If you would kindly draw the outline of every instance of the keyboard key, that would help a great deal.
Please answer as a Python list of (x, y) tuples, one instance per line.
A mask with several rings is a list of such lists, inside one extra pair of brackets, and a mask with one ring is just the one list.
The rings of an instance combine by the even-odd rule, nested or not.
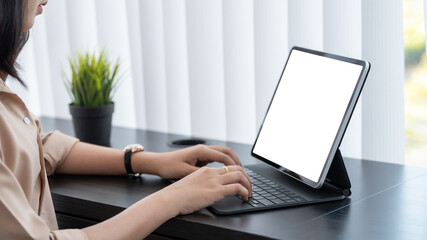
[(277, 196), (281, 194), (280, 192), (276, 191), (273, 191), (269, 192), (269, 193), (275, 196)]
[(270, 206), (275, 204), (274, 203), (266, 199), (262, 200), (260, 200), (260, 203), (266, 206)]
[(265, 199), (264, 197), (260, 196), (253, 196), (254, 199), (258, 200)]
[(250, 203), (248, 204), (255, 208), (258, 207), (263, 207), (264, 205), (258, 202), (259, 203)]
[(284, 201), (279, 199), (275, 199), (271, 201), (276, 204), (282, 204), (287, 202)]
[(282, 199), (283, 198), (287, 198), (287, 196), (283, 194), (277, 194), (279, 195), (274, 195), (277, 197)]

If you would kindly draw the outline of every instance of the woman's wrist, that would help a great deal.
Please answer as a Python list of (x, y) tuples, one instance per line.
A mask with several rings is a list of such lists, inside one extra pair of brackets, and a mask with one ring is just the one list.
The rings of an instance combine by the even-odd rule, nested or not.
[(146, 174), (159, 175), (160, 163), (158, 159), (157, 153), (147, 152), (137, 152), (131, 155), (131, 163), (133, 171), (136, 173)]
[(171, 218), (175, 217), (180, 214), (180, 206), (179, 202), (183, 199), (179, 199), (179, 196), (175, 196), (176, 194), (175, 195), (176, 192), (171, 189), (167, 187), (162, 189), (151, 195), (149, 196), (154, 198), (156, 203), (161, 203), (163, 207), (162, 206), (162, 210), (166, 213), (169, 218)]

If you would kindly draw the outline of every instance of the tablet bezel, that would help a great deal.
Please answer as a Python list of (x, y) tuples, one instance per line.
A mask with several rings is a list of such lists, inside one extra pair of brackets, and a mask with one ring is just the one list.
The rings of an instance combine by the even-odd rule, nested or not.
[[(289, 54), (285, 65), (283, 69), (271, 100), (259, 130), (251, 151), (251, 155), (264, 162), (276, 169), (314, 188), (320, 188), (323, 184), (335, 155), (340, 145), (347, 127), (355, 108), (368, 74), (370, 69), (370, 62), (346, 57), (324, 52), (322, 52), (295, 46), (291, 50)], [(362, 67), (360, 74), (345, 112), (335, 137), (327, 158), (317, 181), (314, 181), (275, 163), (255, 153), (253, 153), (267, 116), (277, 91), (282, 79), (282, 77), (293, 51), (301, 51), (307, 53), (329, 58), (354, 64), (358, 65)]]

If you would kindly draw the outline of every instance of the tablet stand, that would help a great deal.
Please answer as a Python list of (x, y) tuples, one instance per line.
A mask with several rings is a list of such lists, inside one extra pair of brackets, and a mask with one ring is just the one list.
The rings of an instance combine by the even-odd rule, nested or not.
[(325, 187), (343, 194), (343, 195), (347, 197), (351, 195), (351, 190), (350, 192), (351, 184), (346, 170), (342, 156), (339, 149), (337, 149), (336, 153), (332, 162), (325, 180), (323, 184)]

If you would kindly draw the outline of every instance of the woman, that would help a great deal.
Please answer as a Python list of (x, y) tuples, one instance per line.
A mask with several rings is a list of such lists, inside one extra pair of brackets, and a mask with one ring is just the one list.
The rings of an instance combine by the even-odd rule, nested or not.
[[(205, 207), (229, 195), (239, 194), (244, 200), (251, 196), (251, 186), (249, 178), (241, 168), (239, 159), (230, 149), (218, 146), (196, 146), (173, 152), (161, 153), (139, 152), (132, 154), (131, 167), (135, 172), (153, 174), (166, 178), (185, 178), (141, 200), (114, 217), (99, 224), (83, 229), (57, 230), (57, 224), (46, 176), (54, 172), (66, 174), (126, 174), (126, 169), (123, 160), (123, 151), (84, 143), (56, 131), (47, 134), (41, 133), (41, 127), (37, 119), (31, 115), (22, 100), (6, 86), (4, 82), (9, 75), (22, 83), (17, 71), (16, 58), (28, 38), (28, 31), (33, 26), (36, 16), (42, 13), (47, 0), (0, 0), (0, 237), (4, 239), (142, 239), (167, 220), (179, 214), (188, 214)], [(228, 167), (218, 168), (196, 167), (214, 161), (224, 163)]]

